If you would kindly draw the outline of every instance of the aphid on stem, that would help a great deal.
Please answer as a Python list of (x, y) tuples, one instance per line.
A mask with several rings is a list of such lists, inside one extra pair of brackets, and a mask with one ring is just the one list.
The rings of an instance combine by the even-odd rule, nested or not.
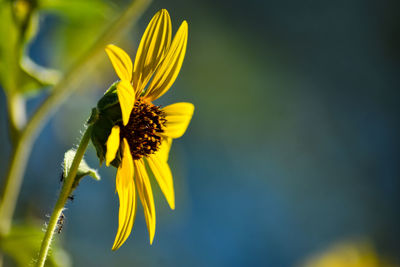
[(62, 212), (57, 222), (57, 226), (56, 230), (58, 234), (60, 234), (64, 225), (65, 220), (65, 216)]

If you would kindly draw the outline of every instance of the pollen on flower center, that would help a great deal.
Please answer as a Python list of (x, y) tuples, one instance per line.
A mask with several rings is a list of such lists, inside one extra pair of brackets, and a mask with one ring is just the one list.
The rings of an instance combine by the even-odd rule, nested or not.
[(136, 101), (132, 110), (128, 124), (126, 126), (120, 125), (121, 130), (120, 135), (121, 139), (125, 138), (128, 142), (133, 159), (139, 159), (145, 156), (147, 156), (157, 151), (161, 143), (160, 133), (162, 133), (166, 121), (164, 112), (157, 106), (145, 102), (140, 98)]

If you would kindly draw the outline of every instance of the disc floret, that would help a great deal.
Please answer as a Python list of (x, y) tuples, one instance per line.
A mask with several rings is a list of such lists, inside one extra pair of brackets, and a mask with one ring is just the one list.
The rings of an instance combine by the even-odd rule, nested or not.
[(128, 124), (124, 126), (120, 124), (121, 131), (120, 134), (120, 139), (125, 138), (128, 142), (133, 159), (139, 159), (152, 154), (157, 151), (161, 143), (161, 139), (160, 134), (162, 134), (166, 121), (164, 112), (160, 108), (160, 106), (156, 106), (150, 103), (146, 102), (140, 98), (136, 101), (132, 110)]

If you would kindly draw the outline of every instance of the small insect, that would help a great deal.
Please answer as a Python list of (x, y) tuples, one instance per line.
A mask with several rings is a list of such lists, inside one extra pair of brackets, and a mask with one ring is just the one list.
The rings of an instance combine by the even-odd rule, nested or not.
[(72, 202), (74, 199), (74, 195), (72, 194), (68, 196), (68, 199)]
[(56, 230), (58, 234), (60, 234), (62, 230), (65, 220), (65, 216), (62, 212), (57, 222), (57, 225)]
[(60, 176), (60, 182), (63, 182), (64, 180), (64, 172), (62, 172)]

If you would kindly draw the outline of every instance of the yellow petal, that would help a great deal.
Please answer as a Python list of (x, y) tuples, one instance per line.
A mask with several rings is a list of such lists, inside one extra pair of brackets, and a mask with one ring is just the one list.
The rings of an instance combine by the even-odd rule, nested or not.
[(173, 180), (171, 171), (167, 162), (162, 160), (155, 155), (156, 154), (152, 154), (146, 158), (152, 171), (165, 197), (171, 209), (174, 210), (175, 208), (175, 196), (174, 191)]
[(172, 143), (172, 138), (167, 137), (163, 137), (161, 141), (161, 144), (157, 152), (155, 152), (155, 155), (161, 160), (165, 162), (167, 162), (168, 161), (169, 153)]
[(167, 11), (164, 9), (156, 13), (145, 30), (138, 48), (135, 60), (134, 66), (133, 83), (136, 89), (137, 97), (139, 97), (142, 91), (150, 79), (152, 75), (164, 57), (170, 45), (171, 41), (172, 29), (170, 17)]
[(167, 53), (167, 54), (155, 73), (145, 95), (147, 96), (150, 101), (152, 101), (156, 99), (165, 93), (172, 85), (176, 79), (178, 75), (182, 65), (184, 58), (186, 50), (188, 31), (188, 26), (185, 20), (181, 25), (177, 32)]
[(135, 179), (136, 185), (138, 192), (144, 211), (147, 227), (149, 232), (150, 244), (152, 244), (154, 237), (155, 232), (156, 220), (154, 201), (153, 195), (150, 182), (148, 176), (143, 160), (139, 159), (134, 161), (135, 171)]
[(194, 105), (190, 103), (182, 102), (181, 103), (177, 103), (167, 106), (162, 109), (166, 115), (166, 121), (164, 131), (162, 135), (172, 138), (178, 138), (182, 136), (185, 132), (189, 124), (193, 114), (194, 110)]
[(132, 62), (129, 56), (125, 51), (118, 47), (114, 45), (107, 45), (107, 46), (105, 50), (118, 76), (121, 80), (126, 80), (130, 82), (132, 78), (132, 71), (133, 69)]
[(106, 165), (109, 166), (110, 162), (114, 160), (117, 152), (119, 148), (120, 142), (120, 129), (117, 125), (113, 127), (109, 136), (106, 145), (107, 149), (106, 154)]
[(135, 218), (136, 212), (136, 193), (133, 178), (134, 173), (133, 162), (128, 143), (127, 143), (126, 139), (123, 139), (123, 155), (121, 164), (118, 169), (117, 173), (116, 182), (116, 188), (119, 198), (120, 203), (119, 212), (119, 221), (117, 234), (113, 245), (112, 250), (117, 250), (126, 240), (129, 236), (131, 232)]
[(117, 91), (118, 97), (120, 104), (122, 115), (123, 122), (124, 126), (129, 122), (130, 115), (134, 105), (135, 101), (135, 96), (134, 91), (132, 86), (129, 82), (125, 80), (121, 80), (117, 85)]

